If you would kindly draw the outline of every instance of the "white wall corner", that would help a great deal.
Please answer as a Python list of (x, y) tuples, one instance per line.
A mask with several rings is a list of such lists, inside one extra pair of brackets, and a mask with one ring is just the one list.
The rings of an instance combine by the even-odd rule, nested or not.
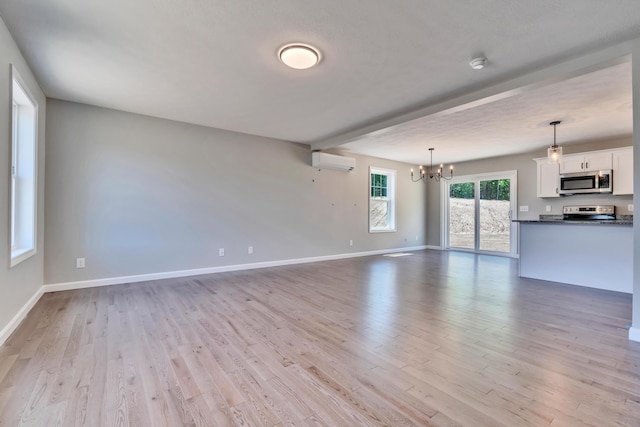
[(0, 346), (2, 346), (5, 342), (18, 327), (30, 311), (44, 294), (45, 290), (44, 286), (41, 286), (11, 320), (0, 332)]
[(640, 342), (640, 328), (631, 327), (630, 329), (629, 327), (629, 340), (633, 341)]

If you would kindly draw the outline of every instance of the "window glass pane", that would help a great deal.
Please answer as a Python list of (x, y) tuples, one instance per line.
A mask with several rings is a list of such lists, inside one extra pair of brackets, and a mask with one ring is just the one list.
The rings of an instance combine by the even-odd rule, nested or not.
[(12, 68), (13, 79), (12, 84), (13, 107), (12, 112), (12, 163), (11, 202), (10, 219), (11, 251), (10, 266), (12, 267), (35, 254), (36, 244), (35, 226), (36, 222), (36, 191), (37, 187), (36, 164), (36, 115), (36, 105), (19, 81), (16, 71)]
[(480, 250), (484, 250), (502, 252), (511, 252), (510, 244), (511, 238), (510, 232), (511, 228), (510, 209), (510, 179), (501, 179), (499, 180), (486, 180), (479, 183), (480, 188), (479, 201), (480, 212), (479, 229), (479, 240), (478, 245)]
[(450, 184), (449, 215), (449, 243), (451, 247), (475, 249), (475, 183), (473, 182)]
[(380, 200), (371, 200), (370, 205), (370, 228), (385, 228), (387, 225), (388, 209), (388, 205), (386, 201)]

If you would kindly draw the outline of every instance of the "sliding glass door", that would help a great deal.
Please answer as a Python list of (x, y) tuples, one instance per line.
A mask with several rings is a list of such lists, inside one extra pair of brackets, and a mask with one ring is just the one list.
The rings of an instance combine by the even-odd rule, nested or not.
[(458, 177), (445, 183), (443, 206), (445, 210), (444, 239), (446, 248), (510, 255), (514, 256), (517, 252), (515, 231), (517, 229), (512, 222), (514, 216), (516, 204), (516, 171)]

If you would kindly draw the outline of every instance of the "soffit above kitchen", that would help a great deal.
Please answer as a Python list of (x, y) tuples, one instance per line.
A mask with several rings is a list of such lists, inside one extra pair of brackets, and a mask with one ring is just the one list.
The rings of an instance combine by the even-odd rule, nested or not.
[[(449, 2), (417, 0), (402, 1), (308, 2), (285, 0), (270, 2), (141, 0), (137, 1), (77, 2), (66, 0), (0, 0), (0, 13), (48, 97), (317, 146), (331, 139), (331, 146), (389, 158), (407, 138), (396, 128), (394, 141), (383, 142), (358, 131), (397, 116), (505, 82), (540, 69), (640, 37), (640, 1), (618, 0), (614, 4), (598, 0)], [(512, 112), (514, 106), (498, 105), (481, 110), (451, 115), (438, 124), (425, 119), (434, 132), (416, 143), (416, 123), (408, 123), (410, 139), (399, 161), (420, 162), (432, 140), (438, 141), (444, 129), (455, 129), (464, 135), (465, 122), (485, 129), (470, 143), (494, 145), (501, 154), (512, 140), (513, 130), (499, 137), (501, 130), (515, 127), (505, 123), (505, 112)], [(521, 110), (508, 119), (520, 121), (520, 135), (545, 135), (542, 121), (566, 118), (569, 124), (592, 112), (581, 114), (579, 97), (549, 118), (539, 110), (542, 93), (534, 111), (524, 99), (514, 99)], [(320, 64), (307, 70), (290, 69), (277, 59), (278, 49), (292, 42), (309, 43), (321, 52)], [(470, 139), (454, 137), (440, 142), (454, 151), (465, 152)], [(483, 70), (469, 68), (469, 60), (481, 54), (489, 59)], [(591, 81), (584, 85), (601, 93), (617, 91), (617, 80), (612, 88)], [(630, 121), (626, 128), (617, 124), (607, 131), (608, 136), (629, 131)], [(627, 99), (606, 97), (610, 106), (628, 105)], [(595, 103), (602, 97), (593, 95), (585, 97)], [(564, 128), (557, 129), (561, 142)], [(453, 156), (445, 161), (461, 161)]]

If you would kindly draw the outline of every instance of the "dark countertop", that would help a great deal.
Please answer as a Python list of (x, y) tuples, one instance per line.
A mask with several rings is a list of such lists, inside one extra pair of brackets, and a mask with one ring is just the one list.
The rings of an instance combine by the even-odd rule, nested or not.
[(544, 219), (542, 220), (513, 220), (513, 222), (523, 223), (546, 224), (577, 224), (600, 225), (633, 225), (633, 220), (583, 220), (585, 221), (577, 220), (561, 220)]
[(540, 219), (536, 220), (513, 220), (513, 222), (540, 224), (574, 224), (603, 225), (633, 225), (633, 215), (620, 215), (614, 220), (564, 220), (562, 215), (540, 215)]

